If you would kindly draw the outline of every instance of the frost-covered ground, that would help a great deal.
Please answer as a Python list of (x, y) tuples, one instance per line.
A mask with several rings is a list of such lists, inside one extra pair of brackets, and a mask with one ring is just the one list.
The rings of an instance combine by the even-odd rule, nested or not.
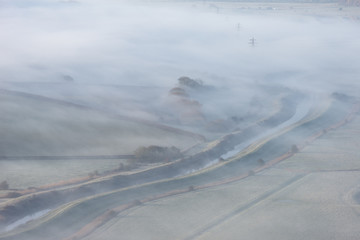
[(357, 239), (360, 233), (358, 226), (360, 222), (359, 213), (359, 202), (354, 201), (353, 197), (360, 189), (359, 160), (360, 155), (358, 149), (360, 142), (358, 135), (360, 131), (360, 119), (358, 116), (353, 122), (339, 129), (328, 133), (307, 147), (303, 151), (271, 168), (240, 181), (222, 186), (188, 193), (155, 201), (128, 211), (120, 215), (103, 226), (85, 239), (89, 240), (102, 239), (116, 239), (120, 235), (127, 239), (142, 239), (148, 236), (158, 239), (236, 239), (240, 236), (247, 239), (302, 239), (306, 238), (323, 239)]

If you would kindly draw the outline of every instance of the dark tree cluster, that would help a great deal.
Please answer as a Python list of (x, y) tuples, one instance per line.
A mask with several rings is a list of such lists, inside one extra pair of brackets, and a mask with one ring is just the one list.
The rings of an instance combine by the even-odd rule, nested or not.
[(349, 96), (345, 94), (337, 92), (333, 92), (331, 96), (336, 99), (340, 101), (347, 102), (352, 101), (354, 98), (351, 96)]
[(145, 147), (143, 146), (138, 148), (135, 152), (135, 160), (142, 163), (150, 163), (163, 162), (167, 162), (183, 157), (183, 155), (179, 149), (175, 147), (166, 147), (156, 146), (152, 145), (154, 146)]
[(200, 80), (195, 80), (185, 76), (178, 78), (178, 82), (180, 86), (184, 86), (195, 89), (198, 89), (203, 87), (203, 82)]

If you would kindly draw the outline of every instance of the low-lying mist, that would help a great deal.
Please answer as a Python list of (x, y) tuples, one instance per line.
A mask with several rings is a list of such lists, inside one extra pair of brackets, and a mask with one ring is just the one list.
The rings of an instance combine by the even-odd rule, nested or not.
[[(354, 90), (359, 74), (358, 66), (360, 45), (358, 23), (336, 17), (332, 18), (284, 14), (249, 13), (238, 11), (216, 11), (213, 4), (198, 1), (191, 4), (115, 1), (11, 1), (1, 0), (0, 23), (3, 33), (0, 38), (0, 51), (2, 55), (0, 62), (0, 88), (23, 91), (68, 101), (152, 121), (163, 121), (170, 113), (166, 112), (170, 89), (178, 86), (177, 79), (183, 75), (200, 80), (219, 91), (210, 94), (190, 95), (191, 99), (198, 101), (204, 114), (211, 120), (233, 117), (234, 110), (242, 112), (238, 117), (248, 113), (251, 101), (264, 95), (264, 91), (258, 91), (258, 86), (264, 84), (279, 85), (314, 92), (332, 92), (341, 89)], [(255, 44), (250, 44), (249, 39), (255, 37)]]
[[(253, 176), (252, 168), (261, 166), (284, 153), (296, 154), (305, 139), (317, 133), (324, 134), (340, 121), (345, 124), (355, 98), (359, 96), (360, 31), (358, 22), (338, 17), (334, 12), (333, 17), (296, 14), (291, 11), (247, 11), (234, 7), (221, 8), (223, 3), (202, 1), (181, 2), (93, 0), (0, 0), (0, 231), (28, 214), (36, 213), (35, 205), (41, 210), (52, 209), (66, 203), (95, 195), (126, 188), (124, 195), (116, 196), (125, 204), (160, 193), (184, 188), (193, 191), (195, 186), (219, 179), (238, 176), (239, 170)], [(136, 153), (138, 149), (159, 149), (166, 152), (150, 152), (157, 158), (162, 153), (163, 160), (138, 163)], [(88, 217), (84, 221), (91, 221), (97, 213), (88, 214), (93, 210), (90, 205), (74, 213)], [(220, 163), (209, 172), (187, 178), (183, 175)], [(60, 229), (58, 238), (69, 235), (81, 225), (80, 221), (70, 229)], [(125, 195), (136, 185), (148, 183), (138, 195)], [(111, 209), (102, 202), (94, 207), (98, 213)], [(174, 181), (174, 188), (161, 180), (177, 177), (183, 177)], [(19, 201), (16, 207), (5, 205), (9, 197)], [(159, 181), (159, 187), (150, 186), (151, 181)], [(55, 232), (56, 226), (43, 235)], [(48, 206), (41, 206), (42, 200), (46, 200)], [(64, 226), (70, 226), (65, 217)], [(74, 222), (70, 212), (66, 215)]]
[[(0, 40), (2, 55), (0, 65), (2, 82), (53, 82), (66, 81), (68, 75), (77, 83), (86, 83), (149, 86), (172, 86), (178, 77), (185, 75), (202, 79), (211, 84), (241, 87), (245, 81), (280, 81), (290, 84), (306, 85), (316, 82), (338, 82), (341, 76), (341, 83), (352, 83), (358, 72), (357, 64), (358, 56), (357, 51), (360, 47), (359, 38), (358, 23), (340, 19), (325, 19), (308, 16), (272, 15), (223, 13), (218, 14), (204, 3), (184, 5), (127, 3), (122, 1), (78, 1), (74, 3), (67, 1), (33, 1), (38, 4), (13, 5), (11, 1), (2, 0), (0, 12), (2, 33)], [(256, 40), (255, 47), (249, 46), (249, 40), (253, 36)], [(24, 3), (29, 1), (16, 1)]]

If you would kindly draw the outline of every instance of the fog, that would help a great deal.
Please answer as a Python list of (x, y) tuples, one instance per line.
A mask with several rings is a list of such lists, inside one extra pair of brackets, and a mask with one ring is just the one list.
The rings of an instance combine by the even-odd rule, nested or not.
[[(151, 196), (147, 191), (162, 194), (170, 191), (225, 178), (237, 177), (236, 168), (244, 175), (259, 165), (246, 155), (243, 162), (237, 161), (202, 174), (198, 179), (195, 173), (205, 168), (223, 164), (253, 144), (267, 139), (269, 144), (258, 145), (261, 151), (253, 153), (257, 161), (267, 162), (290, 150), (292, 144), (300, 144), (315, 132), (324, 131), (343, 119), (350, 110), (355, 98), (349, 96), (359, 97), (360, 27), (359, 22), (339, 15), (335, 12), (326, 15), (297, 13), (290, 8), (282, 11), (242, 8), (237, 5), (210, 2), (83, 0), (76, 1), (26, 0), (0, 0), (0, 126), (0, 181), (10, 180), (11, 191), (28, 188), (26, 194), (41, 192), (37, 187), (79, 177), (80, 181), (67, 189), (57, 184), (38, 199), (51, 199), (45, 209), (54, 209), (62, 204), (101, 193), (107, 198), (106, 192), (167, 178), (184, 177), (165, 186), (159, 183), (135, 193), (136, 199), (126, 190), (123, 197), (113, 196), (122, 204)], [(143, 174), (138, 167), (135, 178), (131, 169), (119, 168), (116, 156), (133, 154), (137, 147), (150, 145), (176, 146), (184, 152), (184, 158), (168, 161), (157, 169)], [(2, 201), (7, 201), (0, 189), (0, 231), (27, 216), (15, 216), (2, 226)], [(79, 157), (78, 164), (66, 173), (67, 165), (53, 164), (64, 156), (69, 157), (67, 161)], [(303, 120), (316, 120), (316, 124), (285, 132)], [(67, 211), (60, 220), (60, 229), (72, 215)], [(33, 208), (29, 215), (46, 210)], [(46, 157), (54, 157), (53, 163), (47, 162)], [(119, 178), (111, 179), (110, 174), (119, 174)], [(78, 219), (82, 214), (92, 220), (80, 209)], [(112, 159), (108, 166), (101, 162)], [(109, 208), (117, 206), (114, 199)], [(127, 171), (124, 177), (117, 171)], [(89, 165), (82, 168), (81, 161)], [(19, 175), (24, 178), (15, 183)]]
[[(53, 82), (60, 81), (63, 75), (70, 75), (76, 82), (127, 85), (139, 85), (172, 86), (178, 77), (185, 75), (202, 79), (208, 83), (219, 85), (226, 84), (241, 86), (243, 82), (259, 80), (315, 83), (322, 80), (328, 82), (338, 82), (351, 83), (358, 74), (356, 63), (359, 59), (357, 52), (360, 46), (358, 24), (340, 19), (326, 19), (302, 16), (246, 14), (223, 13), (218, 14), (204, 4), (171, 6), (171, 4), (132, 4), (116, 1), (81, 1), (74, 3), (67, 2), (41, 1), (31, 4), (19, 0), (17, 4), (2, 0), (1, 15), (1, 71), (2, 81), (37, 81)], [(250, 37), (256, 37), (256, 47), (250, 47), (248, 42)]]
[[(0, 12), (2, 33), (0, 40), (0, 71), (1, 75), (0, 87), (64, 99), (101, 108), (108, 108), (124, 115), (148, 119), (152, 121), (160, 119), (154, 112), (161, 112), (167, 99), (168, 91), (177, 84), (177, 79), (182, 76), (200, 79), (207, 85), (221, 88), (223, 92), (199, 100), (194, 96), (190, 96), (201, 103), (210, 118), (215, 119), (234, 110), (234, 101), (238, 102), (235, 109), (250, 110), (245, 109), (251, 99), (256, 96), (256, 85), (261, 84), (285, 85), (292, 88), (318, 92), (333, 92), (340, 88), (354, 89), (359, 72), (357, 65), (359, 58), (357, 52), (360, 48), (358, 23), (336, 17), (332, 18), (316, 16), (294, 15), (284, 13), (272, 14), (265, 12), (237, 11), (224, 8), (217, 12), (214, 4), (203, 2), (197, 2), (185, 4), (175, 3), (112, 1), (10, 1), (2, 0)], [(139, 92), (124, 88), (114, 89), (114, 86), (143, 86), (155, 88)], [(248, 42), (253, 36), (256, 40), (254, 47)], [(56, 87), (50, 85), (57, 83)]]

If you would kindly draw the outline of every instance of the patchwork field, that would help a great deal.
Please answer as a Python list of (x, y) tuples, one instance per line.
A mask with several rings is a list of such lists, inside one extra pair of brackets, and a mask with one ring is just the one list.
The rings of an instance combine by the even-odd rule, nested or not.
[(240, 237), (246, 239), (358, 239), (360, 232), (358, 227), (360, 223), (360, 205), (352, 198), (360, 189), (360, 161), (359, 144), (360, 118), (356, 117), (354, 121), (334, 131), (329, 132), (294, 156), (274, 166), (255, 175), (234, 183), (166, 198), (146, 204), (122, 213), (87, 237), (86, 240), (105, 239), (117, 239), (122, 236), (126, 239), (146, 239), (150, 236), (154, 239), (236, 239)]

